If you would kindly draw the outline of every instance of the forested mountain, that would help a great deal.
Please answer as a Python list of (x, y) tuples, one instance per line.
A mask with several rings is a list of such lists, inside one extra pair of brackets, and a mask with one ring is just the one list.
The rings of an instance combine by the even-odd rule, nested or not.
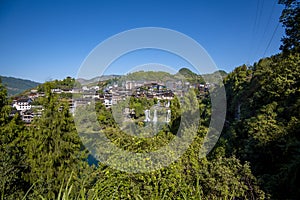
[(243, 66), (237, 68), (225, 78), (225, 82), (228, 105), (227, 120), (228, 125), (224, 131), (224, 136), (228, 141), (227, 152), (230, 155), (235, 155), (243, 161), (250, 162), (254, 173), (261, 182), (262, 188), (276, 198), (299, 198), (300, 178), (299, 174), (300, 170), (300, 84), (299, 80), (300, 74), (300, 54), (296, 53), (286, 57), (281, 54), (263, 59), (250, 68)]
[(219, 70), (215, 72), (210, 74), (206, 74), (202, 75), (202, 76), (205, 81), (206, 82), (211, 83), (215, 83), (222, 79), (223, 79), (227, 76), (227, 72), (226, 72), (223, 70)]
[(163, 81), (172, 80), (174, 76), (169, 73), (161, 71), (136, 71), (138, 72), (133, 72), (125, 75), (120, 79), (126, 81), (127, 80), (142, 81)]
[[(100, 77), (96, 77), (89, 80), (87, 80), (80, 78), (76, 80), (83, 85), (90, 85), (95, 84), (100, 81), (114, 80), (117, 81), (121, 82), (128, 81), (151, 81), (166, 82), (170, 80), (176, 80), (176, 79), (180, 80), (185, 79), (185, 81), (204, 83), (206, 81), (207, 82), (216, 82), (216, 80), (220, 80), (220, 75), (223, 79), (227, 74), (228, 73), (222, 70), (219, 70), (213, 73), (200, 75), (193, 72), (190, 69), (186, 68), (181, 68), (177, 73), (173, 74), (167, 73), (169, 72), (159, 71), (143, 71), (143, 70), (130, 73), (129, 73), (125, 75), (105, 75)], [(204, 80), (205, 77), (205, 81)]]
[(87, 79), (79, 78), (75, 80), (77, 81), (82, 85), (87, 85), (94, 84), (100, 81), (104, 81), (116, 78), (118, 78), (121, 76), (119, 75), (105, 75), (97, 77), (91, 79)]
[[(131, 96), (124, 102), (108, 108), (100, 101), (82, 106), (74, 113), (70, 112), (68, 102), (58, 94), (52, 93), (51, 89), (58, 85), (67, 89), (72, 87), (77, 82), (69, 77), (61, 81), (47, 82), (37, 88), (46, 94), (38, 100), (43, 108), (43, 114), (35, 119), (31, 125), (25, 125), (18, 114), (12, 115), (6, 88), (1, 82), (0, 84), (0, 199), (175, 199), (300, 199), (300, 78), (299, 27), (299, 2), (295, 0), (281, 0), (285, 7), (281, 19), (286, 29), (280, 54), (261, 59), (251, 66), (242, 65), (236, 68), (224, 78), (227, 101), (227, 110), (224, 128), (218, 142), (206, 157), (200, 157), (211, 119), (212, 109), (210, 95), (214, 94), (207, 91), (205, 95), (194, 98), (195, 88), (188, 91), (182, 99), (175, 97), (169, 101), (161, 99), (160, 104), (170, 103), (169, 108), (172, 114), (170, 121), (165, 125), (152, 137), (138, 137), (122, 131), (128, 129), (139, 135), (154, 129), (148, 125), (142, 108), (158, 108), (158, 100)], [(103, 133), (113, 145), (126, 152), (140, 154), (154, 152), (171, 143), (180, 128), (182, 123), (184, 128), (178, 136), (183, 140), (182, 145), (173, 145), (174, 149), (182, 149), (186, 138), (196, 132), (192, 142), (182, 156), (167, 166), (139, 173), (117, 170), (125, 165), (126, 160), (121, 153), (117, 154), (109, 149), (103, 152), (111, 160), (118, 160), (110, 166), (102, 162), (90, 166), (87, 161), (89, 154), (87, 146), (103, 148), (102, 140), (96, 140), (99, 132)], [(121, 118), (122, 108), (127, 102), (129, 109), (135, 108), (137, 115), (130, 119)], [(182, 69), (181, 73), (188, 79), (200, 83), (199, 77), (187, 69)], [(146, 156), (141, 163), (133, 159), (129, 167), (134, 168), (139, 164), (152, 163)], [(156, 159), (169, 159), (159, 155)], [(187, 121), (183, 116), (191, 116)], [(74, 123), (82, 125), (79, 129)], [(154, 73), (149, 73), (151, 79)]]
[(9, 96), (15, 95), (21, 93), (26, 90), (34, 88), (38, 85), (41, 84), (30, 80), (26, 80), (18, 78), (10, 77), (0, 76), (1, 79), (3, 84), (6, 86), (8, 95)]

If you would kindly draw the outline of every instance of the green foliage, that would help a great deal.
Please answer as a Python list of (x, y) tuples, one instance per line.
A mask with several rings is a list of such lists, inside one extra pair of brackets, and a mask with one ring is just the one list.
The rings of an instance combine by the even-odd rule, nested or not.
[(299, 86), (300, 68), (300, 57), (298, 53), (286, 55), (278, 55), (268, 58), (260, 60), (252, 69), (247, 69), (243, 74), (238, 68), (228, 76), (225, 82), (228, 99), (228, 110), (227, 117), (229, 125), (224, 132), (229, 141), (228, 146), (228, 152), (232, 155), (236, 155), (243, 160), (250, 161), (253, 167), (254, 172), (262, 181), (262, 187), (276, 198), (299, 198), (299, 191), (298, 191), (300, 180), (298, 174), (300, 166), (298, 153), (299, 143), (299, 128), (300, 94)]
[(203, 80), (202, 76), (198, 75), (190, 70), (186, 68), (182, 68), (177, 72), (179, 73), (175, 74), (175, 77), (179, 77), (177, 78), (182, 79), (184, 76), (185, 81), (187, 81), (191, 83), (191, 84), (198, 83), (203, 83), (201, 84), (205, 83), (204, 78)]
[(11, 109), (7, 104), (6, 90), (2, 84), (0, 78), (0, 196), (1, 200), (4, 199), (12, 199), (21, 198), (23, 195), (22, 187), (26, 186), (26, 182), (20, 178), (25, 167), (24, 164), (24, 152), (22, 144), (25, 140), (24, 135), (24, 128), (22, 124), (17, 115), (11, 118), (9, 116)]
[(155, 100), (153, 99), (149, 99), (149, 101), (146, 97), (138, 98), (130, 97), (129, 102), (129, 108), (135, 110), (136, 117), (138, 118), (142, 116), (144, 116), (144, 110), (146, 109), (150, 109), (154, 104)]
[(227, 72), (223, 70), (219, 70), (215, 72), (210, 74), (206, 74), (202, 75), (203, 78), (205, 82), (212, 83), (217, 83), (221, 81), (219, 80), (221, 80), (227, 76)]
[[(257, 185), (257, 181), (252, 174), (248, 163), (242, 164), (239, 160), (234, 157), (225, 158), (224, 145), (220, 144), (212, 153), (209, 159), (200, 159), (199, 154), (202, 150), (203, 139), (207, 131), (206, 122), (197, 129), (188, 121), (182, 121), (180, 116), (188, 114), (193, 119), (195, 107), (199, 105), (200, 112), (204, 117), (203, 121), (206, 121), (210, 115), (210, 100), (203, 100), (199, 102), (194, 98), (195, 94), (191, 93), (184, 98), (180, 104), (180, 98), (176, 98), (171, 101), (172, 118), (170, 128), (165, 127), (154, 136), (149, 138), (141, 138), (126, 134), (115, 126), (104, 126), (103, 132), (110, 141), (116, 146), (125, 151), (141, 153), (153, 152), (169, 144), (174, 138), (177, 133), (179, 123), (190, 123), (182, 133), (184, 135), (189, 132), (198, 131), (198, 134), (188, 149), (179, 160), (168, 166), (159, 170), (145, 173), (135, 173), (121, 172), (105, 165), (100, 163), (97, 171), (99, 179), (93, 189), (85, 191), (85, 199), (191, 199), (232, 199), (236, 198), (251, 199), (257, 199), (264, 198), (264, 194)], [(154, 102), (149, 102), (145, 99), (131, 98), (129, 104), (133, 106), (140, 104), (151, 106)], [(104, 106), (96, 105), (99, 116), (105, 115), (110, 116)], [(116, 155), (111, 160), (118, 158), (114, 163), (114, 166), (118, 165), (122, 166), (124, 161)], [(89, 144), (92, 144), (88, 137), (93, 133), (87, 133), (84, 137)], [(101, 146), (101, 141), (94, 141), (93, 146)], [(184, 143), (184, 137), (182, 137), (182, 144), (175, 148), (181, 148)], [(86, 131), (96, 131), (89, 128), (91, 125), (86, 127)], [(87, 106), (85, 109), (87, 114), (91, 112)], [(98, 118), (99, 123), (101, 127), (104, 124)], [(133, 159), (132, 166), (137, 165)], [(79, 112), (82, 116), (83, 109)], [(82, 125), (87, 125), (83, 121)], [(92, 134), (97, 134), (97, 131)]]
[(264, 199), (264, 194), (257, 186), (256, 180), (252, 174), (248, 163), (242, 164), (235, 158), (219, 158), (211, 161), (206, 159), (199, 159), (197, 155), (199, 147), (198, 142), (202, 140), (198, 137), (196, 141), (182, 157), (181, 159), (167, 167), (156, 171), (145, 173), (133, 173), (121, 172), (101, 164), (97, 170), (99, 179), (95, 185), (91, 190), (83, 190), (85, 194), (82, 199), (233, 199), (237, 198), (246, 199)]
[[(150, 137), (138, 137), (123, 130), (131, 130), (140, 136), (154, 128), (144, 122), (144, 108), (150, 109), (157, 103), (157, 99), (137, 98), (132, 97), (125, 101), (108, 109), (100, 102), (77, 108), (75, 116), (81, 126), (77, 131), (67, 103), (62, 97), (50, 92), (52, 88), (71, 89), (76, 81), (69, 77), (64, 80), (45, 83), (38, 89), (46, 92), (44, 97), (40, 97), (36, 103), (44, 106), (42, 117), (36, 118), (30, 126), (24, 126), (18, 115), (10, 116), (11, 108), (8, 104), (6, 88), (0, 83), (0, 187), (1, 199), (69, 199), (262, 199), (266, 198), (285, 199), (299, 199), (300, 173), (300, 88), (300, 53), (286, 53), (263, 59), (249, 67), (242, 65), (229, 74), (224, 81), (227, 94), (228, 109), (225, 127), (222, 137), (206, 158), (201, 157), (203, 142), (209, 128), (211, 112), (211, 102), (209, 96), (198, 99), (192, 89), (183, 98), (175, 97), (171, 102), (171, 122), (162, 126), (160, 130)], [(180, 124), (186, 125), (179, 135), (182, 143), (174, 148), (182, 149), (191, 133), (197, 133), (191, 144), (181, 157), (170, 165), (155, 171), (140, 173), (121, 172), (112, 168), (122, 166), (126, 161), (114, 154), (111, 159), (117, 161), (112, 167), (99, 163), (97, 168), (89, 167), (87, 163), (87, 153), (83, 145), (93, 144), (103, 149), (102, 143), (94, 138), (100, 131), (118, 148), (130, 152), (143, 153), (154, 152), (167, 145), (176, 137)], [(123, 108), (135, 109), (137, 119), (124, 119)], [(180, 71), (191, 81), (200, 81), (199, 77), (185, 68)], [(132, 167), (138, 164), (144, 165), (147, 161), (138, 163), (134, 159), (128, 164)], [(146, 72), (128, 75), (140, 77)], [(189, 119), (199, 120), (199, 127)], [(149, 77), (158, 76), (158, 73), (150, 73)], [(157, 156), (158, 161), (164, 157)]]
[[(0, 77), (0, 107), (1, 109), (6, 105), (7, 101), (7, 91), (5, 87), (4, 87), (2, 83), (2, 79)], [(5, 120), (5, 118), (1, 119), (4, 120)]]
[(285, 7), (282, 12), (280, 19), (280, 21), (285, 29), (285, 35), (282, 39), (282, 44), (280, 48), (284, 53), (287, 53), (291, 51), (294, 52), (299, 52), (300, 48), (300, 4), (299, 0), (279, 0), (279, 3), (285, 5)]
[(197, 78), (197, 74), (196, 74), (187, 68), (182, 68), (178, 71), (178, 75), (179, 74), (185, 77), (186, 78), (190, 78), (194, 79)]
[(136, 81), (161, 81), (172, 80), (173, 78), (174, 77), (170, 74), (166, 72), (160, 71), (140, 71), (136, 72), (130, 73), (125, 76), (124, 76), (120, 79), (121, 81), (125, 80), (125, 81), (129, 80)]
[(26, 145), (26, 162), (28, 166), (28, 170), (24, 174), (25, 180), (34, 185), (34, 192), (29, 195), (32, 198), (37, 198), (41, 193), (45, 197), (51, 199), (57, 197), (61, 185), (66, 182), (72, 171), (72, 180), (77, 180), (81, 170), (84, 171), (88, 164), (83, 160), (87, 158), (82, 149), (82, 145), (79, 137), (77, 133), (67, 104), (58, 101), (58, 98), (48, 90), (46, 93), (47, 98), (44, 101), (44, 110), (41, 118), (36, 119), (30, 128), (29, 127), (28, 138)]
[[(169, 81), (180, 80), (184, 80), (189, 82), (193, 84), (194, 83), (200, 83), (204, 84), (205, 82), (203, 78), (203, 77), (193, 72), (187, 68), (181, 68), (177, 73), (173, 75), (169, 73), (161, 71), (141, 71), (130, 73), (125, 76), (124, 76), (118, 81), (125, 81), (129, 80), (136, 81), (159, 81), (164, 82)], [(204, 76), (206, 76), (207, 80), (215, 80), (216, 73), (212, 73), (214, 74), (207, 74), (202, 76)], [(220, 74), (224, 75), (224, 71), (220, 71)]]
[(252, 78), (252, 69), (249, 68), (245, 65), (244, 65), (234, 69), (234, 71), (228, 74), (228, 75), (224, 80), (226, 92), (227, 100), (228, 104), (227, 105), (227, 119), (233, 119), (238, 117), (237, 109), (241, 103), (242, 100), (246, 98), (249, 94), (245, 92), (249, 86), (251, 78)]
[[(81, 84), (73, 78), (69, 77), (64, 78), (66, 79), (60, 80), (56, 80), (44, 83), (44, 84), (38, 86), (38, 91), (40, 92), (44, 92), (48, 90), (49, 89), (55, 89), (68, 90), (72, 90), (74, 88), (80, 88), (81, 86)], [(70, 95), (68, 94), (60, 94), (63, 95)]]

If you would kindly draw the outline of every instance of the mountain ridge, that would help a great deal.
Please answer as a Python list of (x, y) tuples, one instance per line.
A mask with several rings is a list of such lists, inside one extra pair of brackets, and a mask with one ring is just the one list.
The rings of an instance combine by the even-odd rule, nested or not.
[(3, 84), (6, 86), (7, 90), (8, 96), (13, 96), (21, 93), (29, 89), (31, 89), (37, 87), (40, 83), (33, 81), (25, 79), (13, 77), (10, 76), (10, 77), (0, 75), (0, 78)]

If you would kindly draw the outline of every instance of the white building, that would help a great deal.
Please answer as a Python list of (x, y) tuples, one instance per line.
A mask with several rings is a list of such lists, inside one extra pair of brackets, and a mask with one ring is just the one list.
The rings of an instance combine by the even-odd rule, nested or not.
[(104, 100), (104, 104), (108, 109), (111, 105), (112, 107), (112, 99), (106, 99)]
[(62, 90), (59, 88), (54, 88), (56, 89), (51, 89), (52, 94), (53, 93), (57, 93), (58, 94), (62, 93)]
[(32, 100), (30, 99), (21, 99), (14, 101), (13, 107), (17, 109), (19, 111), (30, 110), (31, 108), (31, 104)]
[(33, 120), (34, 116), (32, 112), (28, 110), (29, 111), (24, 111), (24, 113), (20, 115), (23, 115), (21, 117), (23, 122), (24, 121), (26, 123), (31, 123)]

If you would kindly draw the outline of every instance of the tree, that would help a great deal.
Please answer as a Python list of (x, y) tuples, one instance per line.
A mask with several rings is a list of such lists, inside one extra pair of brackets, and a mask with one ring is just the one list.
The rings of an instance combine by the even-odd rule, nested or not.
[[(300, 71), (300, 55), (296, 53), (290, 54), (280, 54), (267, 58), (261, 60), (253, 66), (252, 73), (248, 76), (238, 77), (234, 74), (230, 74), (227, 78), (225, 84), (227, 88), (229, 113), (225, 133), (228, 143), (227, 153), (231, 151), (230, 155), (235, 155), (243, 161), (247, 161), (251, 163), (253, 172), (261, 181), (261, 187), (275, 198), (284, 199), (286, 198), (299, 199), (300, 195), (298, 189), (300, 184), (299, 171), (300, 166), (299, 147), (300, 143), (299, 132), (300, 87), (299, 83)], [(235, 99), (239, 101), (240, 105), (240, 118), (233, 118), (232, 115), (237, 111), (236, 106), (230, 107), (230, 104), (234, 105)]]
[(42, 117), (35, 120), (30, 128), (28, 141), (26, 147), (27, 163), (29, 167), (28, 171), (25, 175), (25, 179), (31, 183), (34, 187), (32, 197), (35, 198), (40, 195), (50, 199), (56, 198), (61, 187), (66, 183), (72, 173), (72, 180), (76, 180), (80, 176), (79, 172), (84, 170), (87, 165), (86, 156), (82, 150), (82, 144), (76, 131), (74, 123), (71, 117), (67, 103), (59, 102), (58, 97), (51, 93), (48, 87), (46, 94), (46, 98), (44, 100), (44, 106), (45, 110), (43, 112)]
[(299, 0), (279, 0), (279, 3), (285, 5), (285, 7), (281, 14), (280, 21), (285, 29), (285, 35), (282, 39), (282, 44), (280, 48), (283, 52), (293, 51), (295, 52), (299, 52), (300, 48), (300, 4)]
[(24, 134), (24, 127), (17, 114), (13, 117), (9, 116), (11, 108), (7, 103), (7, 97), (6, 88), (2, 85), (0, 79), (0, 195), (0, 199), (18, 199), (22, 197), (24, 193), (23, 190), (27, 191), (26, 183), (21, 177), (25, 167), (24, 163), (25, 155), (23, 150)]

